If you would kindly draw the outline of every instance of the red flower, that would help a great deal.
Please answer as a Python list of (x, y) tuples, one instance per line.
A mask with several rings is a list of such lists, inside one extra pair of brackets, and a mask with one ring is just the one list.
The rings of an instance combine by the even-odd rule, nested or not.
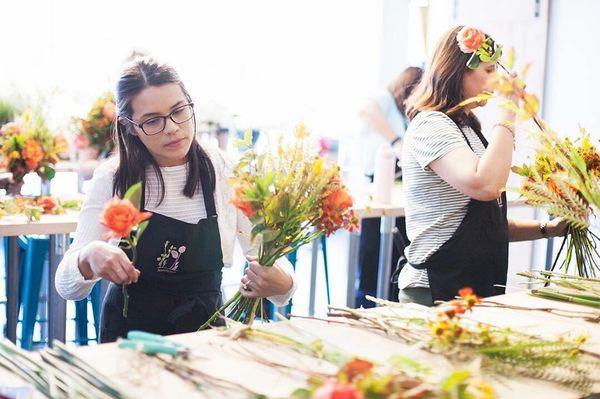
[(340, 383), (334, 381), (330, 381), (321, 387), (315, 392), (314, 397), (316, 399), (364, 399), (364, 394), (355, 387), (353, 385)]
[(356, 358), (346, 364), (340, 372), (345, 374), (351, 383), (357, 376), (362, 375), (370, 371), (373, 367), (373, 363), (362, 359)]
[(148, 212), (140, 212), (129, 200), (121, 199), (115, 197), (108, 202), (105, 207), (100, 219), (100, 223), (112, 230), (106, 235), (106, 238), (114, 237), (119, 238), (128, 236), (131, 232), (133, 228), (143, 221), (151, 217), (152, 213)]
[(464, 298), (468, 295), (472, 295), (473, 293), (473, 289), (470, 287), (465, 287), (459, 290), (459, 296), (463, 298)]
[(49, 214), (53, 212), (58, 206), (58, 202), (52, 197), (48, 196), (45, 196), (38, 198), (35, 205), (43, 207), (44, 211), (44, 213)]
[(457, 33), (456, 39), (460, 48), (462, 52), (467, 53), (472, 53), (478, 50), (482, 46), (486, 39), (485, 33), (480, 30), (470, 27), (465, 26)]

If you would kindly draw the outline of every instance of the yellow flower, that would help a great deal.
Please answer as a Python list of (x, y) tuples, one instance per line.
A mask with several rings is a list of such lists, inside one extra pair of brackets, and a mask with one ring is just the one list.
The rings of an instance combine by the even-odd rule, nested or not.
[(299, 139), (303, 139), (309, 136), (310, 134), (306, 127), (303, 123), (299, 123), (295, 130), (295, 136)]
[(493, 399), (496, 397), (496, 393), (494, 389), (488, 384), (483, 380), (479, 378), (472, 378), (469, 382), (467, 387), (466, 392), (469, 398), (476, 399)]
[(11, 160), (15, 160), (20, 158), (20, 153), (17, 151), (12, 151), (9, 155), (9, 159)]

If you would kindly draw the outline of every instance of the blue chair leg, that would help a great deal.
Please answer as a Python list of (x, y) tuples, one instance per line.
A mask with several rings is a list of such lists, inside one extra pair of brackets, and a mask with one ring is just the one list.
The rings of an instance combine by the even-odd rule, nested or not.
[(75, 302), (75, 314), (76, 332), (76, 336), (75, 341), (80, 345), (88, 345), (88, 335), (87, 331), (88, 327), (88, 316), (87, 318), (88, 310), (88, 298), (83, 299)]
[(323, 257), (324, 265), (324, 271), (326, 286), (327, 300), (327, 304), (330, 305), (331, 304), (330, 285), (329, 280), (328, 265), (327, 252), (326, 241), (326, 237), (322, 236), (320, 240), (321, 240), (321, 248)]
[(33, 331), (36, 320), (45, 260), (48, 253), (49, 245), (49, 240), (46, 238), (41, 238), (27, 237), (27, 247), (25, 254), (22, 270), (23, 270), (21, 302), (22, 308), (22, 324), (21, 347), (28, 350), (32, 349)]
[(92, 309), (94, 321), (94, 326), (96, 334), (96, 339), (97, 341), (99, 336), (100, 322), (100, 318), (102, 302), (103, 298), (102, 297), (102, 291), (101, 282), (97, 282), (92, 290), (91, 295)]

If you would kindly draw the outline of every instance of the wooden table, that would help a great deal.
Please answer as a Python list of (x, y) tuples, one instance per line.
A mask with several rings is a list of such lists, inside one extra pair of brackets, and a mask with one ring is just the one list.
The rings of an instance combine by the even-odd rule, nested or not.
[[(171, 338), (186, 344), (208, 358), (189, 361), (193, 366), (213, 376), (242, 383), (248, 388), (273, 398), (287, 397), (296, 388), (305, 386), (306, 375), (293, 370), (283, 371), (268, 367), (261, 363), (245, 358), (240, 358), (232, 349), (242, 345), (265, 357), (287, 362), (285, 354), (275, 345), (246, 344), (233, 342), (213, 331), (178, 335)], [(133, 398), (226, 398), (249, 397), (223, 394), (211, 391), (200, 393), (187, 382), (160, 368), (155, 360), (131, 351), (118, 349), (114, 343), (102, 345), (77, 348), (76, 353), (116, 382)], [(288, 335), (301, 337), (305, 342), (319, 337), (326, 346), (382, 362), (396, 353), (431, 365), (435, 373), (445, 376), (449, 374), (451, 366), (446, 358), (424, 351), (413, 345), (407, 345), (377, 333), (361, 329), (309, 320), (294, 319), (289, 323), (272, 323), (264, 327)], [(497, 325), (509, 326), (517, 330), (556, 338), (556, 334), (569, 332), (575, 335), (586, 334), (591, 336), (583, 348), (600, 354), (600, 330), (597, 324), (577, 319), (570, 319), (541, 312), (503, 309), (476, 308), (472, 317), (481, 321), (492, 321)], [(509, 378), (484, 376), (495, 388), (499, 398), (558, 399), (574, 399), (582, 396), (553, 383), (518, 376)], [(523, 293), (516, 293), (493, 298), (501, 302), (517, 303), (522, 306), (537, 306), (590, 311), (587, 307), (535, 298)], [(298, 366), (306, 368), (309, 362), (298, 360)], [(2, 377), (4, 370), (0, 369), (0, 382), (10, 380)], [(316, 361), (315, 367), (325, 367)], [(600, 383), (594, 389), (600, 392)]]
[(0, 237), (9, 237), (7, 275), (7, 316), (6, 337), (16, 343), (16, 329), (19, 311), (19, 264), (18, 257), (19, 249), (17, 240), (19, 235), (37, 234), (42, 235), (49, 235), (50, 240), (49, 251), (50, 258), (49, 263), (48, 332), (49, 342), (56, 338), (64, 343), (65, 337), (66, 309), (66, 301), (59, 296), (54, 286), (56, 269), (69, 245), (68, 234), (76, 231), (78, 212), (68, 212), (62, 215), (42, 215), (41, 221), (28, 222), (26, 217), (22, 215), (6, 216), (0, 220)]

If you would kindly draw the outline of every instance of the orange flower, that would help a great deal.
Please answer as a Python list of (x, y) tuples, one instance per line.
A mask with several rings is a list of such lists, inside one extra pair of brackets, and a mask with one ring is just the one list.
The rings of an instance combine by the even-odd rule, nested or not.
[(256, 214), (256, 211), (253, 206), (251, 202), (246, 200), (244, 196), (245, 187), (241, 186), (237, 186), (234, 197), (231, 201), (233, 205), (241, 211), (246, 217), (250, 218)]
[(116, 116), (116, 106), (114, 102), (110, 101), (105, 103), (102, 110), (102, 114), (110, 121), (114, 121)]
[(26, 161), (27, 167), (31, 170), (35, 170), (39, 166), (39, 162), (44, 158), (44, 152), (42, 147), (38, 141), (33, 139), (29, 139), (24, 142), (22, 152), (23, 159)]
[(38, 198), (35, 205), (43, 207), (44, 211), (44, 213), (49, 214), (53, 212), (58, 206), (58, 202), (52, 197), (48, 196), (45, 196)]
[(128, 236), (131, 232), (133, 228), (143, 221), (151, 217), (151, 212), (141, 212), (128, 200), (115, 197), (108, 202), (105, 207), (101, 216), (100, 221), (104, 226), (108, 227), (111, 231), (107, 233), (106, 238), (114, 237), (119, 238)]
[(470, 27), (465, 26), (457, 33), (456, 39), (460, 48), (462, 52), (467, 53), (472, 53), (478, 50), (482, 45), (486, 39), (485, 33), (480, 30)]
[(340, 210), (344, 210), (353, 206), (353, 200), (346, 190), (341, 187), (339, 187), (333, 191), (326, 196), (323, 200), (323, 209)]
[(369, 372), (373, 367), (373, 363), (362, 359), (356, 358), (346, 364), (341, 371), (341, 373), (345, 374), (351, 383), (357, 376), (365, 374)]
[(481, 298), (477, 296), (474, 292), (472, 288), (468, 287), (463, 288), (459, 290), (459, 295), (465, 303), (465, 307), (463, 312), (472, 309), (474, 305), (481, 302)]

